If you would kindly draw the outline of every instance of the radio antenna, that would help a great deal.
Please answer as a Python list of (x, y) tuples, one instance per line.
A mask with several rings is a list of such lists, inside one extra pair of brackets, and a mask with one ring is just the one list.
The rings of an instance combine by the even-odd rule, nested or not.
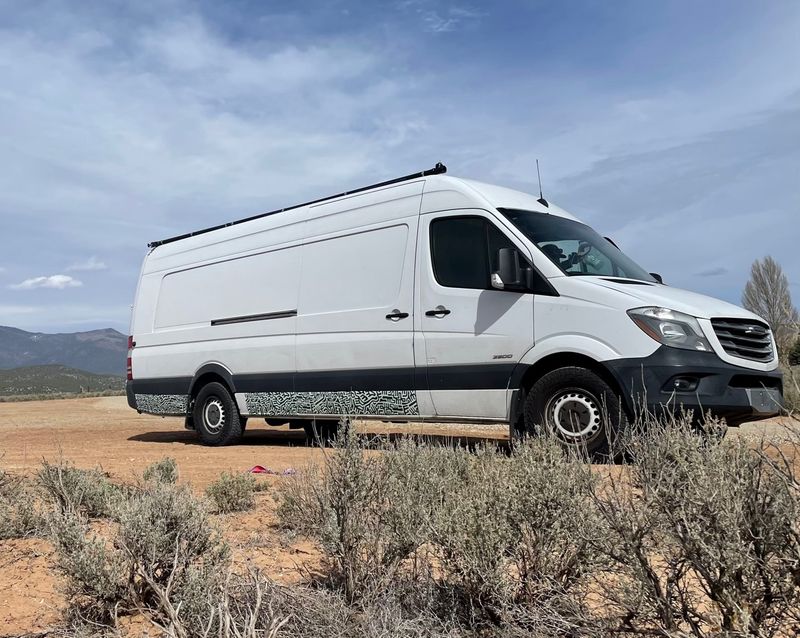
[(542, 188), (542, 184), (539, 166), (539, 161), (537, 157), (536, 162), (537, 174), (539, 186), (540, 193), (540, 197), (537, 201), (546, 207), (549, 207), (549, 203), (547, 201), (543, 196)]

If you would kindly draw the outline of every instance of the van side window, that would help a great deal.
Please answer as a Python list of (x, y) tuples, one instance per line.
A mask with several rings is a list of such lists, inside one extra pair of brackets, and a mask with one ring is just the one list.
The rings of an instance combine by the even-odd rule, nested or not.
[(435, 278), (441, 286), (474, 289), (490, 289), (490, 273), (498, 269), (497, 252), (502, 247), (516, 248), (514, 244), (497, 228), (486, 219), (472, 216), (440, 218), (431, 222), (430, 229), (431, 256)]

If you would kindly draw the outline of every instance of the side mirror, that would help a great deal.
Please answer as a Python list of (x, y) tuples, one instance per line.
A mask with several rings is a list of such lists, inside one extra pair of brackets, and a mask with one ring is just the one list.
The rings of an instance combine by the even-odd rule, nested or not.
[(498, 271), (491, 274), (491, 284), (493, 288), (499, 289), (503, 289), (507, 286), (519, 287), (522, 283), (521, 281), (522, 275), (519, 258), (519, 254), (517, 250), (513, 248), (500, 248), (498, 251)]
[(661, 275), (660, 274), (651, 272), (652, 273), (649, 273), (658, 283), (663, 284), (663, 279)]

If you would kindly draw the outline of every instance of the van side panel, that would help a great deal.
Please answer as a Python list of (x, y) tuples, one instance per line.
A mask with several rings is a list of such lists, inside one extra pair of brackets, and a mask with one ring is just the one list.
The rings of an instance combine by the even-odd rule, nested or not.
[[(133, 323), (136, 346), (133, 352), (133, 392), (137, 409), (156, 414), (185, 414), (189, 406), (189, 388), (197, 371), (207, 364), (218, 364), (234, 378), (279, 373), (291, 384), (294, 367), (294, 348), (302, 239), (298, 223), (266, 232), (251, 232), (229, 240), (227, 254), (217, 242), (212, 249), (175, 244), (157, 248), (148, 258)], [(159, 270), (166, 263), (173, 267)]]
[[(418, 181), (347, 197), (244, 225), (158, 247), (147, 259), (142, 280), (148, 292), (141, 295), (135, 315), (134, 390), (138, 410), (162, 414), (184, 414), (189, 408), (188, 391), (197, 370), (212, 363), (229, 372), (242, 415), (279, 416), (346, 414), (418, 414), (414, 381), (413, 334), (413, 288), (416, 229), (423, 182)], [(407, 314), (408, 319), (387, 319), (395, 310)], [(297, 356), (296, 341), (302, 342)]]
[(155, 314), (154, 329), (158, 331), (163, 329), (235, 322), (242, 319), (285, 312), (296, 312), (300, 265), (300, 246), (271, 251), (212, 263), (170, 273), (163, 277)]
[[(415, 242), (422, 183), (387, 188), (378, 197), (373, 193), (322, 206), (315, 217), (307, 222), (297, 323), (297, 368), (294, 393), (262, 393), (246, 397), (248, 410), (259, 414), (306, 415), (418, 415), (413, 353), (413, 279)], [(403, 318), (387, 318), (394, 313), (406, 314)]]

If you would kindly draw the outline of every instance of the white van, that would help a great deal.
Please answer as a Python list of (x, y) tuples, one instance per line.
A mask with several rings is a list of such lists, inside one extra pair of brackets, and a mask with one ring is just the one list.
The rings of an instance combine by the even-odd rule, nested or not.
[(549, 428), (565, 442), (602, 453), (611, 437), (643, 407), (654, 413), (682, 407), (727, 418), (728, 425), (775, 415), (782, 405), (782, 381), (771, 331), (762, 318), (729, 303), (668, 286), (628, 258), (615, 244), (552, 203), (522, 192), (445, 175), (441, 163), (433, 169), (369, 187), (153, 243), (142, 268), (132, 315), (127, 388), (128, 403), (141, 413), (184, 416), (206, 445), (233, 444), (254, 416), (298, 427), (338, 422), (339, 415), (401, 421), (426, 420), (509, 424), (512, 432)]

